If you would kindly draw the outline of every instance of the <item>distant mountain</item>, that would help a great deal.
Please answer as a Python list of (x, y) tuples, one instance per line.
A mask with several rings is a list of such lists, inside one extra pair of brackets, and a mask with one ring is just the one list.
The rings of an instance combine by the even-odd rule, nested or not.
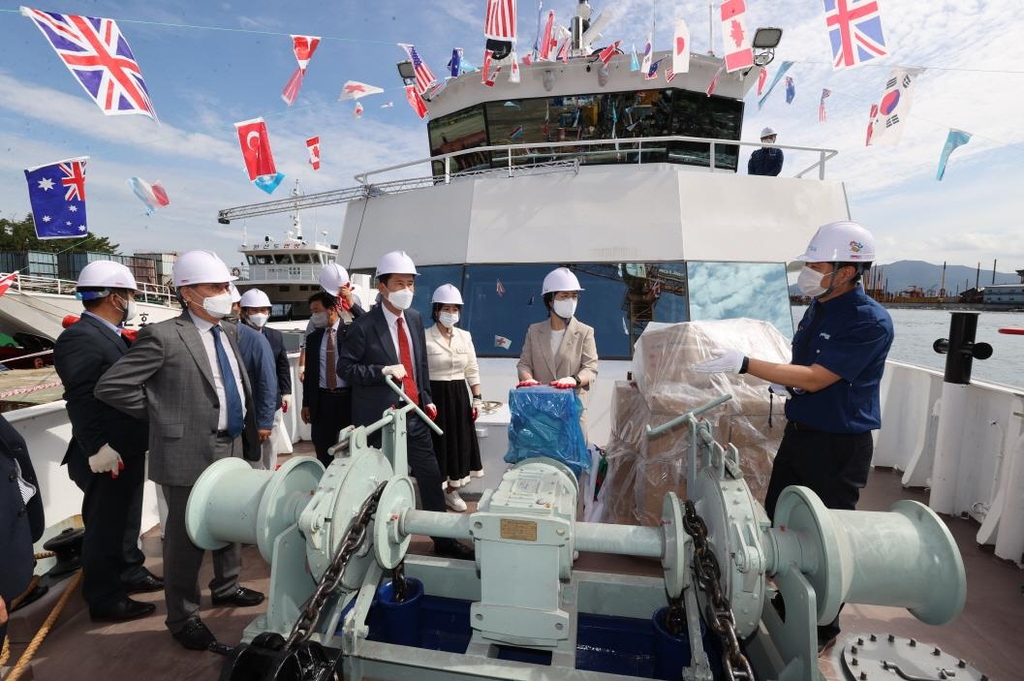
[[(879, 265), (887, 291), (892, 292), (900, 292), (916, 286), (927, 294), (933, 288), (936, 296), (942, 280), (942, 266), (922, 261), (903, 260), (888, 264)], [(987, 271), (983, 265), (979, 275), (977, 266), (947, 265), (945, 273), (945, 287), (949, 296), (969, 288), (974, 288), (977, 282), (981, 288), (993, 283), (998, 284), (1020, 283), (1021, 279), (1016, 273), (996, 272), (994, 282), (991, 265)]]
[[(894, 293), (908, 290), (914, 287), (920, 288), (926, 295), (938, 295), (938, 290), (942, 281), (942, 266), (922, 261), (903, 260), (888, 264), (875, 265), (874, 269), (881, 271), (879, 286), (885, 285), (887, 292)], [(977, 267), (957, 265), (947, 265), (945, 276), (945, 286), (949, 296), (974, 287), (977, 280), (979, 286), (984, 287), (993, 283), (992, 270), (982, 268), (979, 276)], [(994, 284), (1003, 284), (1020, 283), (1020, 277), (1015, 273), (996, 272)], [(791, 294), (798, 295), (799, 291), (793, 284), (790, 288)]]

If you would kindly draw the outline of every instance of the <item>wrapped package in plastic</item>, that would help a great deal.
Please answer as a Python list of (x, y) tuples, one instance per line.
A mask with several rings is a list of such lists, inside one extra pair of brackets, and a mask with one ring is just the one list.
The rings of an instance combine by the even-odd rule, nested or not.
[(548, 386), (536, 386), (510, 390), (508, 403), (511, 415), (508, 434), (509, 448), (504, 458), (505, 462), (513, 464), (528, 458), (542, 456), (553, 458), (567, 464), (577, 476), (590, 469), (591, 460), (580, 423), (583, 404), (572, 390), (558, 389)]
[(744, 415), (767, 404), (767, 383), (748, 374), (702, 373), (692, 371), (693, 364), (713, 358), (712, 349), (738, 349), (746, 355), (771, 362), (788, 363), (791, 359), (791, 343), (771, 323), (743, 318), (735, 319), (649, 325), (634, 346), (633, 377), (651, 412), (677, 415), (698, 407), (726, 392), (735, 396), (718, 411)]

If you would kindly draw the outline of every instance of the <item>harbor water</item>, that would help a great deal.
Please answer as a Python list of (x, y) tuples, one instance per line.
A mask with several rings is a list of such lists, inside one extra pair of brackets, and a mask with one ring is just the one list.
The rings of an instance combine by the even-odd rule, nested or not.
[[(984, 361), (974, 360), (971, 378), (1018, 387), (1024, 387), (1024, 336), (1000, 334), (997, 330), (1009, 327), (1024, 328), (1024, 312), (996, 312), (984, 311), (979, 313), (976, 341), (989, 343), (993, 348), (993, 356)], [(892, 360), (943, 370), (947, 356), (936, 353), (932, 347), (935, 340), (948, 337), (952, 310), (899, 308), (888, 310), (894, 322), (895, 336), (888, 358)], [(806, 306), (794, 306), (792, 310), (795, 327), (806, 310)]]

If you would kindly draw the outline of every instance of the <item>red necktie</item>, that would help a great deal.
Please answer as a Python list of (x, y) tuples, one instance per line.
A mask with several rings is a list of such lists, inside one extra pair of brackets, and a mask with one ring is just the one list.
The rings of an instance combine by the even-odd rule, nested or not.
[(403, 317), (398, 317), (396, 321), (397, 325), (398, 344), (399, 348), (400, 360), (406, 371), (406, 375), (403, 379), (403, 390), (409, 397), (414, 404), (419, 404), (418, 391), (413, 371), (413, 365), (410, 346), (404, 328)]

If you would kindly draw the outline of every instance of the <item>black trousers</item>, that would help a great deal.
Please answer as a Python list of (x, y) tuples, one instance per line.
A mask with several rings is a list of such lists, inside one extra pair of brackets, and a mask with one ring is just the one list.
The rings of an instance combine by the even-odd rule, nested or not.
[(69, 475), (84, 494), (82, 512), (85, 529), (82, 550), (83, 581), (82, 594), (91, 609), (104, 609), (125, 597), (124, 582), (129, 582), (144, 576), (144, 555), (138, 547), (139, 530), (141, 523), (141, 500), (145, 471), (143, 455), (126, 456), (127, 460), (117, 479), (113, 479), (109, 473), (97, 474), (92, 472), (84, 455), (70, 456), (68, 462)]
[[(855, 510), (860, 491), (866, 485), (873, 453), (872, 433), (850, 434), (826, 433), (807, 429), (789, 422), (775, 459), (764, 505), (769, 518), (773, 520), (777, 501), (782, 490), (791, 485), (806, 486), (817, 494), (827, 508), (841, 510)], [(827, 640), (835, 637), (840, 631), (838, 616), (830, 624), (818, 626), (819, 640)]]
[(316, 406), (310, 415), (311, 425), (311, 437), (317, 457), (326, 468), (333, 461), (333, 457), (329, 454), (328, 449), (337, 443), (338, 436), (341, 430), (352, 423), (351, 408), (351, 388), (341, 388), (334, 392), (323, 389), (319, 389)]

